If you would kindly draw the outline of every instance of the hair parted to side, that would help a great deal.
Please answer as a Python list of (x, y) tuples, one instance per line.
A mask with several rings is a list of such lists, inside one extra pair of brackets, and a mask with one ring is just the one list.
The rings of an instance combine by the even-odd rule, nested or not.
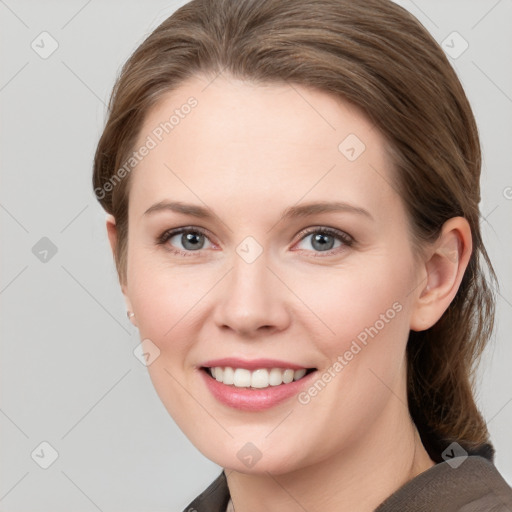
[(456, 74), (439, 46), (426, 30), (407, 10), (387, 0), (192, 0), (163, 22), (140, 46), (125, 64), (112, 92), (106, 125), (99, 141), (94, 161), (93, 184), (102, 207), (116, 219), (118, 237), (115, 259), (120, 281), (126, 283), (130, 174), (113, 187), (104, 187), (131, 153), (146, 113), (164, 94), (176, 88), (186, 79), (199, 74), (213, 77), (222, 72), (257, 83), (285, 82), (314, 88), (357, 105), (379, 129), (389, 143), (389, 151), (396, 173), (396, 186), (409, 213), (413, 241), (417, 247), (436, 238), (445, 220), (462, 215), (470, 224), (473, 243), (472, 255), (456, 297), (440, 320), (427, 331), (410, 333), (407, 349), (409, 410), (432, 460), (441, 462), (440, 453), (453, 441), (458, 441), (467, 451), (493, 457), (494, 452), (486, 425), (474, 401), (475, 369), (493, 330), (495, 301), (492, 284), (497, 285), (495, 275), (481, 237), (479, 218), (481, 152), (476, 124), (467, 98)]

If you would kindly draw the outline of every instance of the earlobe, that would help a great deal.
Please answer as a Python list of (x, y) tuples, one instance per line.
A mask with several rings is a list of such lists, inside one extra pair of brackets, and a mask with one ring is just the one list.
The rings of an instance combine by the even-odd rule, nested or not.
[(116, 222), (114, 216), (110, 214), (106, 214), (106, 227), (109, 240), (112, 252), (114, 255), (117, 239), (117, 235)]
[[(115, 218), (110, 214), (106, 214), (106, 227), (109, 240), (113, 256), (115, 257), (115, 253), (117, 241), (117, 231)], [(131, 302), (128, 296), (126, 284), (120, 282), (121, 286), (121, 290), (125, 299), (127, 310), (127, 314), (128, 318), (133, 325), (137, 327), (134, 313), (132, 313), (132, 307)]]
[(410, 330), (419, 331), (426, 330), (434, 325), (447, 309), (457, 293), (472, 252), (472, 242), (470, 225), (464, 217), (455, 217), (445, 222), (438, 238), (429, 248), (427, 258), (424, 262), (425, 283), (419, 287), (420, 292), (415, 302), (411, 318)]
[[(115, 218), (110, 214), (106, 214), (106, 227), (109, 241), (112, 253), (114, 259), (115, 261), (115, 257), (117, 242), (117, 230)], [(125, 293), (124, 285), (121, 283), (123, 294)]]

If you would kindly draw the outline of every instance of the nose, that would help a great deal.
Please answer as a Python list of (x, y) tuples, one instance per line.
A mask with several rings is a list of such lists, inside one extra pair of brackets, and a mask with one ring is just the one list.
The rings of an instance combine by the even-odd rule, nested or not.
[(214, 314), (215, 323), (222, 330), (230, 330), (244, 338), (254, 338), (262, 335), (267, 336), (272, 333), (286, 329), (290, 321), (290, 311), (286, 288), (276, 275), (275, 271), (268, 266), (268, 262), (265, 251), (254, 261), (249, 263), (237, 254), (234, 255), (233, 267), (217, 289), (216, 306)]

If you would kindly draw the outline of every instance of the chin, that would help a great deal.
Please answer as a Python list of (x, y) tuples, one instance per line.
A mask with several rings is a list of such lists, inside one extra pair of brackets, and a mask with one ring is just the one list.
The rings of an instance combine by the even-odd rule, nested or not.
[(300, 461), (297, 457), (297, 448), (290, 446), (288, 447), (281, 445), (278, 451), (275, 446), (269, 446), (260, 450), (255, 443), (231, 439), (224, 444), (212, 441), (210, 445), (204, 446), (195, 443), (191, 440), (202, 454), (207, 458), (227, 471), (236, 471), (241, 473), (255, 475), (260, 474), (262, 475), (270, 473), (274, 475), (289, 473), (298, 469), (304, 465), (303, 454), (303, 449), (301, 449), (301, 454)]

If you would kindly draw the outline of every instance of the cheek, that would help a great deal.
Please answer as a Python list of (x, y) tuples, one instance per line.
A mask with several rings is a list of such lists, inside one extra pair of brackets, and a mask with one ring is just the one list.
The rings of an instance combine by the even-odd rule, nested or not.
[[(323, 402), (333, 404), (326, 417), (322, 419), (322, 412), (317, 408), (314, 413), (325, 426), (325, 435), (349, 439), (356, 438), (362, 430), (371, 426), (393, 394), (401, 396), (405, 368), (403, 364), (409, 331), (410, 287), (413, 277), (410, 262), (390, 259), (359, 269), (355, 267), (330, 273), (322, 282), (323, 286), (305, 286), (296, 294), (309, 297), (306, 305), (320, 317), (308, 315), (307, 324), (303, 322), (302, 326), (313, 338), (317, 350), (326, 358), (318, 378), (325, 381), (326, 385), (316, 383), (306, 390), (301, 403), (312, 404)], [(308, 410), (309, 405), (305, 405), (304, 412)]]
[(173, 344), (173, 349), (179, 352), (182, 338), (180, 334), (194, 317), (194, 308), (199, 306), (201, 298), (206, 292), (208, 288), (199, 283), (180, 275), (179, 271), (175, 272), (166, 271), (162, 272), (152, 268), (133, 274), (131, 293), (131, 299), (134, 309), (137, 313), (138, 326), (141, 337), (152, 339), (162, 350), (166, 350), (166, 345)]
[(323, 268), (318, 270), (314, 278), (298, 280), (295, 275), (294, 292), (303, 299), (304, 304), (301, 308), (305, 314), (299, 316), (299, 323), (313, 334), (320, 349), (331, 360), (349, 349), (353, 341), (357, 341), (362, 346), (374, 339), (385, 340), (389, 344), (403, 344), (409, 330), (408, 312), (411, 298), (410, 292), (414, 285), (414, 278), (410, 260), (390, 257), (385, 259), (376, 256), (365, 260), (365, 264), (354, 264), (345, 268), (329, 269)]
[(190, 349), (193, 345), (197, 334), (197, 315), (201, 306), (201, 299), (212, 285), (198, 279), (189, 277), (192, 273), (177, 269), (164, 268), (142, 254), (138, 255), (134, 251), (129, 272), (130, 299), (137, 316), (137, 324), (141, 341), (148, 339), (159, 349), (159, 355), (147, 368), (152, 384), (168, 412), (181, 428), (185, 428), (191, 414), (190, 396), (186, 391), (190, 384), (189, 380), (191, 376), (185, 372), (189, 362)]
[(219, 278), (218, 272), (192, 265), (171, 265), (161, 256), (156, 257), (141, 248), (134, 247), (130, 256), (128, 268), (129, 297), (137, 317), (137, 324), (141, 339), (149, 339), (160, 349), (160, 357), (149, 367), (150, 373), (160, 367), (173, 371), (184, 369), (191, 364), (187, 358), (190, 354), (190, 349), (197, 339), (200, 328), (204, 322), (205, 308), (208, 303), (208, 294), (214, 287)]
[[(320, 351), (331, 356), (349, 349), (352, 341), (357, 339), (362, 343), (374, 338), (377, 330), (380, 338), (391, 336), (404, 330), (400, 325), (407, 321), (408, 294), (413, 287), (414, 279), (411, 263), (407, 258), (398, 254), (389, 254), (387, 258), (377, 255), (354, 259), (354, 263), (342, 267), (330, 268), (326, 266), (310, 267), (307, 271), (294, 267), (278, 269), (285, 283), (292, 283), (290, 289), (270, 290), (280, 307), (289, 307), (295, 317), (290, 320), (310, 332), (311, 341), (319, 344)], [(223, 273), (223, 269), (209, 269), (177, 266), (173, 268), (161, 263), (157, 263), (142, 251), (133, 251), (129, 266), (130, 299), (136, 312), (141, 339), (149, 338), (156, 344), (164, 355), (172, 352), (175, 365), (193, 342), (192, 331), (198, 330), (216, 306), (209, 295)], [(223, 298), (217, 295), (217, 301)]]
[[(407, 317), (408, 313), (407, 295), (413, 280), (409, 261), (394, 254), (385, 258), (380, 255), (369, 256), (343, 268), (311, 267), (306, 271), (293, 267), (275, 269), (290, 288), (270, 289), (279, 307), (287, 308), (290, 313), (289, 335), (304, 337), (324, 363), (323, 373), (337, 361), (343, 367), (341, 371), (332, 370), (332, 379), (321, 392), (310, 395), (308, 405), (296, 402), (295, 424), (307, 424), (311, 426), (306, 432), (293, 426), (282, 434), (283, 457), (290, 457), (286, 450), (289, 445), (316, 445), (318, 437), (329, 440), (316, 450), (315, 458), (327, 457), (343, 438), (345, 444), (357, 440), (363, 431), (371, 427), (389, 399), (399, 377), (408, 329)], [(137, 317), (141, 339), (150, 338), (162, 353), (148, 368), (153, 385), (163, 404), (176, 423), (206, 455), (215, 460), (219, 458), (220, 448), (214, 449), (207, 441), (220, 427), (185, 390), (193, 389), (194, 381), (189, 371), (194, 344), (202, 327), (213, 329), (211, 315), (222, 296), (215, 293), (214, 287), (224, 273), (223, 269), (196, 271), (189, 267), (171, 267), (153, 262), (142, 253), (133, 255), (129, 270), (130, 298)], [(223, 456), (233, 450), (232, 442), (221, 433), (215, 438), (220, 447), (224, 441)], [(274, 437), (261, 439), (262, 449), (276, 452)], [(241, 425), (240, 437), (247, 438), (247, 425)], [(259, 429), (255, 427), (254, 438), (260, 439)], [(291, 458), (299, 459), (302, 455), (298, 453)]]

